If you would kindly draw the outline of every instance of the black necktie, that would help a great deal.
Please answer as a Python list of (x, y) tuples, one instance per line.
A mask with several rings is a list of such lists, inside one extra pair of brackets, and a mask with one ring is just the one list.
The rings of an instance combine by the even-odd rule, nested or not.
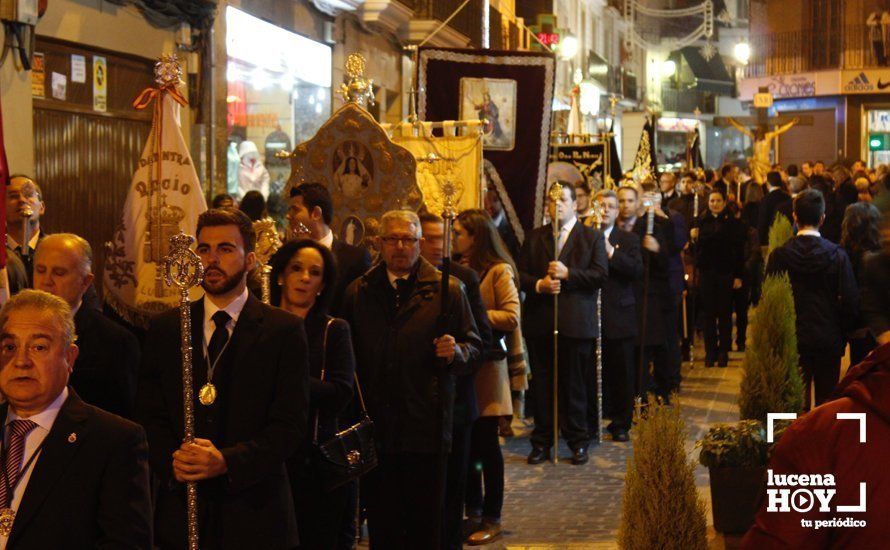
[(229, 338), (229, 334), (226, 325), (231, 318), (227, 312), (220, 310), (213, 314), (212, 320), (216, 326), (208, 345), (208, 355), (211, 365), (215, 365), (217, 359), (222, 352)]

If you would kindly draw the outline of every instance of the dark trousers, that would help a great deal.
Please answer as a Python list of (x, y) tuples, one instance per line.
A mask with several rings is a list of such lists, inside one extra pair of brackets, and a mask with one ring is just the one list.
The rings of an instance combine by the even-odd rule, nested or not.
[(706, 361), (714, 362), (727, 356), (730, 350), (732, 341), (732, 302), (733, 292), (732, 285), (733, 279), (732, 274), (716, 272), (702, 272), (700, 277), (703, 323), (703, 333), (705, 341)]
[[(569, 338), (560, 336), (558, 343), (558, 404), (559, 428), (564, 439), (573, 450), (587, 445), (589, 441), (587, 421), (587, 364), (590, 360), (593, 340)], [(531, 442), (534, 447), (551, 448), (553, 443), (553, 337), (532, 338), (527, 341), (531, 365), (535, 407), (535, 425), (531, 437)]]
[(851, 367), (859, 364), (870, 352), (876, 348), (877, 344), (875, 339), (869, 332), (863, 336), (851, 338), (849, 341), (850, 347), (850, 363)]
[(800, 354), (799, 361), (803, 377), (805, 396), (805, 410), (809, 410), (811, 406), (810, 399), (811, 385), (815, 384), (815, 406), (819, 406), (829, 398), (839, 380), (841, 357), (828, 353), (822, 354)]
[(451, 550), (460, 550), (463, 544), (462, 533), (462, 525), (464, 514), (464, 504), (468, 464), (470, 455), (471, 437), (475, 423), (455, 424), (452, 433), (452, 450), (448, 457), (447, 470), (445, 481), (444, 512), (442, 527), (441, 548)]
[(741, 288), (733, 290), (733, 310), (735, 314), (735, 322), (736, 334), (735, 341), (738, 348), (744, 348), (746, 341), (746, 333), (748, 325), (748, 313), (751, 302), (751, 294), (750, 287), (745, 284)]
[(679, 390), (681, 379), (681, 372), (682, 360), (680, 348), (681, 331), (679, 323), (682, 294), (670, 295), (666, 301), (666, 306), (663, 317), (666, 337), (663, 354), (655, 355), (654, 369), (661, 372), (656, 379), (662, 378), (666, 381), (656, 389), (659, 395), (668, 395), (672, 392)]
[(300, 542), (299, 549), (304, 550), (326, 550), (336, 548), (342, 535), (343, 523), (349, 502), (350, 487), (346, 484), (331, 491), (325, 491), (321, 484), (321, 478), (316, 470), (307, 463), (302, 467), (293, 467), (289, 468)]
[(634, 401), (634, 385), (635, 373), (633, 361), (634, 357), (633, 337), (621, 339), (604, 339), (603, 346), (603, 372), (604, 394), (608, 395), (612, 411), (612, 421), (609, 427), (609, 431), (613, 432), (617, 430), (630, 430), (632, 421)]
[(379, 465), (362, 480), (362, 489), (367, 498), (368, 524), (371, 550), (388, 550), (406, 548), (434, 549), (440, 546), (441, 529), (443, 513), (443, 498), (446, 456), (438, 454), (408, 453), (383, 453), (379, 458)]
[(468, 516), (479, 516), (496, 521), (500, 520), (504, 499), (504, 461), (498, 434), (498, 417), (479, 417), (473, 425), (469, 467), (467, 478), (466, 507)]

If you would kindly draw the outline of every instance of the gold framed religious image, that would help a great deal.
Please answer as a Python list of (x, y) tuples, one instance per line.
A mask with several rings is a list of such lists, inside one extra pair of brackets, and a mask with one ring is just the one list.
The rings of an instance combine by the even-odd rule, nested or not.
[(498, 150), (509, 151), (514, 148), (516, 131), (516, 113), (517, 81), (510, 79), (476, 78), (465, 77), (460, 79), (460, 120), (477, 119), (487, 120), (484, 126), (483, 148), (487, 150)]
[(361, 198), (372, 184), (374, 175), (373, 161), (370, 153), (364, 144), (356, 141), (344, 141), (337, 148), (333, 157), (333, 177), (334, 183), (345, 198), (351, 200), (355, 200)]

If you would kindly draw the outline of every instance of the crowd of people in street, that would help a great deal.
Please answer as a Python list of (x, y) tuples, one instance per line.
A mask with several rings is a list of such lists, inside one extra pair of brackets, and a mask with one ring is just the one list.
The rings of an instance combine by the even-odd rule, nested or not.
[[(628, 180), (602, 191), (563, 182), (550, 200), (549, 221), (518, 239), (494, 187), (488, 187), (483, 208), (460, 211), (446, 234), (446, 220), (432, 213), (395, 210), (383, 214), (373, 250), (340, 241), (331, 229), (336, 206), (324, 184), (307, 182), (290, 190), (285, 244), (271, 257), (271, 303), (260, 300), (254, 222), (266, 216), (262, 195), (218, 196), (197, 221), (195, 250), (204, 268), (203, 297), (191, 304), (196, 440), (184, 443), (180, 311), (160, 313), (145, 330), (128, 324), (100, 300), (93, 282), (93, 253), (87, 240), (70, 233), (44, 234), (39, 223), (59, 205), (45, 205), (38, 181), (26, 175), (12, 175), (6, 194), (8, 300), (0, 315), (0, 391), (6, 397), (0, 502), (0, 549), (110, 546), (187, 548), (186, 482), (198, 482), (200, 548), (352, 549), (365, 521), (371, 549), (443, 548), (488, 544), (501, 538), (505, 480), (501, 439), (530, 428), (529, 466), (553, 459), (557, 437), (567, 442), (572, 467), (588, 464), (592, 446), (629, 444), (637, 400), (673, 403), (682, 386), (681, 363), (695, 359), (695, 340), (702, 335), (705, 368), (728, 368), (730, 352), (745, 350), (749, 309), (757, 304), (764, 275), (787, 272), (794, 296), (798, 348), (809, 410), (829, 401), (840, 380), (842, 358), (849, 346), (851, 365), (885, 356), (890, 337), (890, 235), (887, 166), (870, 169), (860, 162), (828, 168), (821, 161), (771, 169), (762, 188), (734, 167), (663, 174), (636, 184)], [(374, 423), (371, 446), (346, 455), (358, 465), (373, 455), (376, 466), (362, 476), (333, 474), (324, 443), (355, 433), (367, 418)], [(770, 228), (782, 216), (795, 234), (767, 255)]]

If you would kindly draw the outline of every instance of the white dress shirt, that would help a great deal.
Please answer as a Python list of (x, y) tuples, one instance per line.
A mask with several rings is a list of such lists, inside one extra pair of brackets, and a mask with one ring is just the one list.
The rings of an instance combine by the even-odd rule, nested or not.
[[(220, 310), (206, 295), (204, 298), (204, 317), (203, 322), (204, 344), (204, 353), (206, 358), (207, 351), (207, 347), (216, 328), (216, 326), (212, 319), (213, 315)], [(242, 310), (248, 298), (248, 291), (245, 287), (244, 292), (222, 309), (229, 314), (231, 318), (226, 324), (226, 328), (230, 338)]]
[(810, 229), (801, 229), (797, 231), (797, 236), (809, 236), (820, 237), (821, 239), (821, 234), (818, 230)]
[[(31, 459), (49, 433), (55, 421), (62, 406), (68, 397), (69, 393), (66, 386), (56, 399), (45, 409), (41, 412), (28, 418), (38, 425), (25, 436), (25, 442), (22, 467)], [(36, 468), (41, 456), (37, 456), (30, 465), (28, 470), (21, 472), (20, 480), (14, 489), (10, 507), (17, 512), (32, 473)], [(4, 436), (3, 443), (5, 449), (8, 445), (9, 430), (7, 428), (12, 421), (23, 419), (10, 408), (4, 426)], [(5, 550), (8, 541), (8, 537), (0, 535), (0, 550)]]
[[(35, 250), (39, 240), (40, 236), (40, 230), (37, 230), (32, 236), (28, 244), (31, 251)], [(16, 248), (21, 246), (12, 236), (7, 233), (6, 240), (7, 238), (7, 247), (12, 250), (15, 250)]]
[(328, 227), (328, 233), (323, 237), (317, 241), (320, 244), (330, 250), (332, 246), (334, 239), (334, 235), (332, 230)]

